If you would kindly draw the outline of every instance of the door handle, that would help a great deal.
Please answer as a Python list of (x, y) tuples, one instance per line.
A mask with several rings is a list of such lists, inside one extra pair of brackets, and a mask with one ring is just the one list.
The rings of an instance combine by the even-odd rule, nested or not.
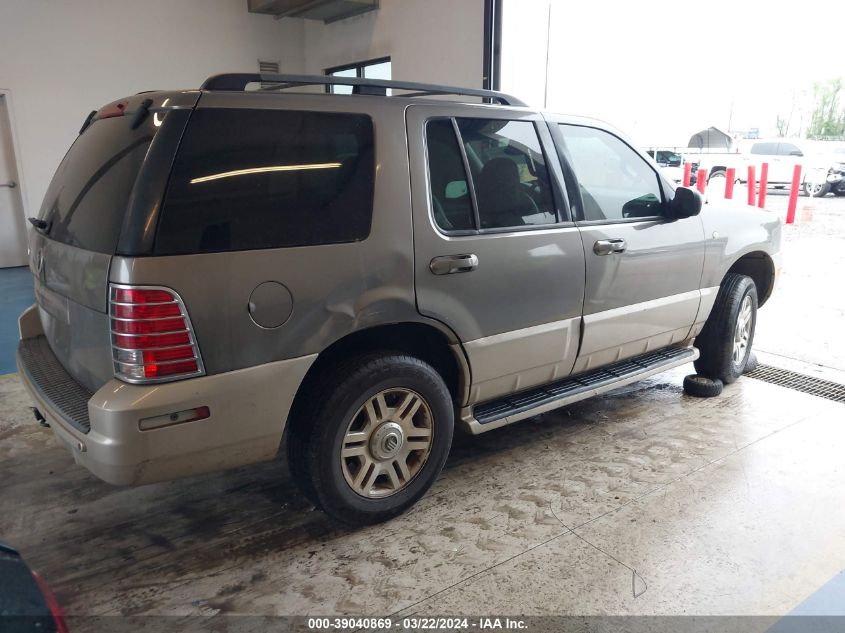
[(471, 272), (477, 268), (479, 261), (477, 255), (473, 254), (459, 254), (461, 255), (440, 256), (433, 258), (430, 263), (430, 269), (433, 274), (438, 275), (443, 275), (457, 273)]
[(17, 182), (11, 181), (7, 183), (0, 184), (0, 187), (6, 187), (12, 189), (13, 189), (17, 186)]
[(616, 253), (624, 253), (627, 247), (625, 240), (620, 238), (614, 238), (616, 239), (600, 240), (596, 241), (593, 248), (594, 254), (601, 256)]

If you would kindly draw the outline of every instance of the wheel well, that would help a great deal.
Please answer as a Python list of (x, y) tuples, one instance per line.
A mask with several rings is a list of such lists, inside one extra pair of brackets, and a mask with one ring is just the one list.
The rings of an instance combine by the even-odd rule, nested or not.
[(759, 305), (762, 306), (768, 299), (772, 293), (774, 280), (774, 265), (772, 259), (765, 253), (761, 251), (757, 251), (747, 254), (742, 257), (733, 264), (727, 272), (745, 275), (751, 277), (757, 288)]
[(420, 323), (400, 323), (370, 328), (350, 334), (340, 339), (321, 352), (307, 373), (298, 390), (291, 409), (291, 415), (295, 417), (299, 406), (308, 400), (310, 392), (317, 387), (326, 373), (344, 359), (364, 353), (383, 350), (411, 355), (430, 364), (442, 377), (455, 401), (461, 400), (467, 377), (446, 336), (433, 326)]

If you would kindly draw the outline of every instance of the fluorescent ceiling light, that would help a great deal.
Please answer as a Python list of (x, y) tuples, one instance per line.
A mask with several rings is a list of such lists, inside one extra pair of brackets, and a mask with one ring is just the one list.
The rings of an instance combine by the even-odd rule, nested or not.
[(192, 179), (190, 184), (197, 184), (225, 178), (262, 173), (332, 169), (341, 167), (341, 162), (334, 162), (330, 163), (319, 163), (292, 165), (282, 165), (248, 168), (219, 173)]

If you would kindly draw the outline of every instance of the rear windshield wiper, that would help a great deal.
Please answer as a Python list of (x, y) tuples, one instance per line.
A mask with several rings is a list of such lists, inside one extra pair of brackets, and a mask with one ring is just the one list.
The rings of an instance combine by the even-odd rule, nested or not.
[(89, 127), (97, 113), (97, 110), (92, 110), (87, 116), (82, 125), (80, 129), (78, 134), (80, 135)]
[(28, 220), (36, 229), (45, 234), (49, 232), (51, 226), (51, 222), (41, 219), (34, 217), (29, 217)]
[(134, 130), (138, 128), (148, 115), (150, 106), (154, 103), (152, 99), (144, 99), (135, 113), (131, 122), (130, 129)]

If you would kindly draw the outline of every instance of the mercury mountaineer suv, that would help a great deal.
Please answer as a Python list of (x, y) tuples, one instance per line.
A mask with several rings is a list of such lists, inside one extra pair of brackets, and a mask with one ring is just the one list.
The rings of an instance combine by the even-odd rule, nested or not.
[[(741, 376), (751, 351), (757, 311), (772, 293), (779, 264), (780, 220), (762, 209), (703, 205), (697, 192), (673, 185), (623, 134), (599, 121), (538, 111), (503, 93), (393, 81), (280, 75), (217, 75), (197, 90), (141, 93), (112, 103), (91, 114), (57, 170), (29, 236), (30, 267), (35, 279), (36, 303), (20, 316), (19, 371), (42, 419), (80, 465), (112, 484), (141, 484), (271, 460), (286, 449), (293, 477), (314, 504), (343, 521), (362, 525), (392, 518), (416, 502), (434, 482), (445, 463), (456, 423), (477, 435), (694, 361), (699, 374), (729, 383)], [(312, 92), (334, 83), (352, 85), (351, 96)]]

